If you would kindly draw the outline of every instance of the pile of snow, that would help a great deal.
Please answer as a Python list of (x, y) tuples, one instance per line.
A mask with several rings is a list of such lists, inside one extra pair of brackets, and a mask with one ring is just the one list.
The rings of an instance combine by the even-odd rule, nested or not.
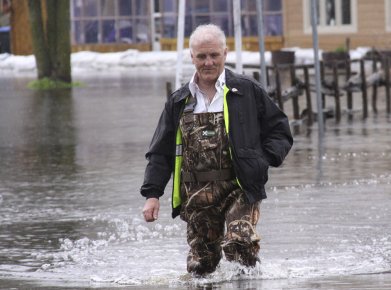
[[(120, 52), (116, 52), (102, 53), (87, 51), (76, 52), (71, 54), (71, 61), (73, 72), (88, 70), (98, 71), (140, 69), (156, 69), (160, 70), (165, 69), (171, 70), (175, 69), (178, 56), (177, 51), (142, 52), (132, 49)], [(33, 55), (25, 56), (18, 56), (5, 53), (0, 55), (0, 72), (11, 72), (15, 73), (24, 72), (34, 72), (36, 69), (35, 59)], [(306, 49), (294, 47), (285, 49), (295, 51), (295, 60), (296, 64), (310, 64), (314, 62), (314, 54), (313, 49)], [(242, 61), (244, 65), (249, 64), (256, 65), (260, 63), (260, 56), (259, 52), (242, 51)], [(357, 59), (362, 57), (371, 49), (366, 47), (361, 47), (350, 51), (350, 58)], [(189, 49), (183, 50), (183, 65), (185, 69), (192, 66)], [(227, 56), (227, 63), (236, 63), (236, 52), (229, 52)], [(271, 64), (271, 54), (268, 50), (265, 54), (265, 58), (267, 65)], [(320, 57), (322, 51), (319, 51)]]
[(18, 56), (6, 53), (2, 54), (0, 54), (0, 71), (5, 71), (3, 70), (19, 72), (20, 71), (29, 71), (34, 70), (36, 69), (36, 65), (35, 58), (33, 55), (25, 56)]

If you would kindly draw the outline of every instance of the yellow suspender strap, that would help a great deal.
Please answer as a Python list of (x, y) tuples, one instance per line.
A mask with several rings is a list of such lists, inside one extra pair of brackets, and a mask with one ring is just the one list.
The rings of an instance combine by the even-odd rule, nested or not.
[[(181, 177), (182, 159), (183, 161), (182, 152), (182, 133), (180, 127), (181, 126), (178, 126), (176, 134), (176, 149), (174, 171), (173, 181), (172, 200), (172, 208), (174, 209), (180, 206), (182, 201), (180, 191)], [(186, 103), (188, 102), (189, 98), (187, 98), (185, 102)]]
[(181, 205), (180, 186), (181, 179), (182, 155), (182, 134), (180, 128), (177, 129), (176, 138), (176, 147), (175, 166), (174, 173), (173, 180), (174, 178), (173, 185), (172, 206), (174, 208), (176, 208)]
[[(229, 91), (228, 87), (225, 84), (224, 87), (224, 101), (223, 105), (224, 117), (225, 127), (227, 135), (229, 136), (229, 113), (227, 101), (227, 95)], [(231, 147), (229, 147), (229, 150), (231, 158), (232, 160), (232, 156)], [(237, 177), (236, 180), (239, 186), (242, 188), (242, 187)]]
[(223, 105), (224, 119), (226, 132), (228, 135), (229, 131), (229, 115), (228, 110), (227, 99), (226, 97), (229, 91), (228, 87), (225, 84), (224, 86), (224, 101)]

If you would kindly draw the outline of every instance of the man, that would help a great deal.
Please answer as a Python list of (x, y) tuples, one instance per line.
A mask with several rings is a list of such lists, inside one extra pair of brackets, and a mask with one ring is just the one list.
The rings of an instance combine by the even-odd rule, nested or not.
[(256, 227), (259, 217), (259, 206), (262, 199), (266, 198), (265, 187), (268, 177), (268, 167), (280, 165), (292, 146), (293, 141), (286, 115), (278, 109), (259, 84), (246, 76), (235, 74), (224, 67), (227, 54), (226, 39), (223, 31), (217, 25), (209, 24), (197, 27), (190, 37), (190, 46), (191, 58), (196, 70), (190, 82), (172, 94), (171, 98), (166, 103), (146, 157), (149, 161), (145, 172), (144, 183), (141, 188), (141, 194), (147, 198), (143, 211), (145, 220), (150, 223), (158, 218), (159, 206), (159, 199), (173, 172), (172, 214), (175, 218), (178, 214), (187, 224), (187, 239), (190, 249), (187, 260), (187, 270), (198, 277), (215, 271), (223, 252), (227, 260), (236, 261), (246, 266), (254, 266), (258, 260), (259, 242), (260, 238), (256, 232)]

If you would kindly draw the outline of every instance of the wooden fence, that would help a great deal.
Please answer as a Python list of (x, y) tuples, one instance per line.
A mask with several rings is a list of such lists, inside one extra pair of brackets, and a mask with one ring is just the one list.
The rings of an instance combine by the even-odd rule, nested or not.
[[(351, 117), (353, 113), (353, 93), (360, 93), (362, 104), (362, 116), (364, 119), (368, 117), (368, 89), (372, 87), (372, 97), (371, 104), (373, 113), (378, 113), (378, 89), (383, 86), (385, 90), (386, 113), (390, 115), (391, 111), (390, 100), (391, 100), (390, 87), (390, 71), (391, 55), (382, 55), (374, 57), (372, 56), (367, 56), (361, 59), (357, 59), (341, 61), (334, 61), (330, 63), (320, 62), (321, 72), (321, 92), (323, 113), (328, 117), (333, 116), (338, 124), (341, 119), (341, 98), (346, 96), (347, 108), (348, 116)], [(312, 125), (314, 113), (312, 106), (312, 102), (311, 93), (316, 91), (315, 84), (311, 81), (309, 71), (314, 69), (314, 65), (290, 65), (279, 64), (267, 67), (268, 93), (272, 97), (282, 110), (284, 110), (284, 103), (292, 99), (293, 116), (296, 121), (306, 117), (308, 125)], [(284, 88), (280, 80), (281, 70), (288, 70), (290, 74), (290, 86)], [(332, 112), (326, 110), (326, 98), (331, 96), (334, 100), (334, 107)], [(306, 107), (301, 113), (298, 100), (300, 96), (305, 96)], [(366, 64), (371, 61), (371, 73), (366, 73)], [(259, 72), (255, 71), (252, 75), (259, 80)], [(274, 85), (271, 85), (270, 78), (271, 73), (274, 77)], [(352, 67), (355, 63), (358, 68), (358, 71), (352, 71)], [(299, 73), (302, 77), (298, 77)]]

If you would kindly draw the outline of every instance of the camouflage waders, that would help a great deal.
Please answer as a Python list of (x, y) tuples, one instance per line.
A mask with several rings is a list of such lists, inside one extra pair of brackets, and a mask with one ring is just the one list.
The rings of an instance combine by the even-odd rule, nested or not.
[[(227, 136), (224, 126), (223, 112), (194, 114), (185, 110), (180, 122), (183, 140), (183, 153), (181, 195), (183, 201), (180, 215), (183, 220), (187, 222), (187, 239), (190, 249), (187, 260), (187, 271), (198, 275), (202, 275), (213, 272), (216, 268), (221, 258), (223, 249), (227, 261), (237, 261), (246, 266), (255, 266), (259, 249), (259, 237), (255, 230), (259, 217), (259, 202), (252, 204), (248, 204), (243, 192), (238, 185), (232, 167)], [(228, 227), (225, 233), (225, 223)]]

